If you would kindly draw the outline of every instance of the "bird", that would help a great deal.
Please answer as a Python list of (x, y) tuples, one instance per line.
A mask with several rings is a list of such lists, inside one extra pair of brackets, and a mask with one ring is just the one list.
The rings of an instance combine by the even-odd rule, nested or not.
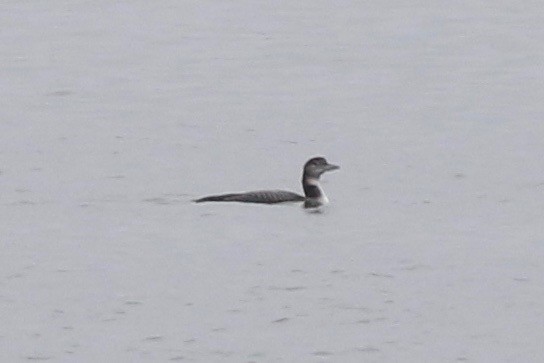
[(238, 193), (233, 193), (218, 195), (212, 195), (193, 200), (195, 203), (212, 202), (238, 202), (247, 203), (276, 204), (290, 202), (303, 202), (304, 208), (316, 208), (330, 203), (319, 183), (320, 177), (323, 173), (341, 168), (337, 165), (331, 164), (322, 156), (312, 158), (305, 163), (303, 169), (302, 183), (304, 192), (304, 196), (293, 192), (281, 190), (262, 190)]

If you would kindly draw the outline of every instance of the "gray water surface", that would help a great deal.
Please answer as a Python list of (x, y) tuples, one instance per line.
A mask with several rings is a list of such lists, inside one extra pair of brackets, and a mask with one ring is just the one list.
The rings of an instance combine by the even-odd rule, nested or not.
[[(0, 8), (0, 245), (0, 361), (5, 362), (33, 361), (92, 362), (180, 361), (200, 362), (544, 362), (544, 254), (542, 212), (544, 205), (544, 79), (544, 3), (535, 1), (424, 2), (399, 0), (379, 2), (276, 1), (267, 3), (244, 1), (4, 1)], [(301, 165), (314, 155), (323, 155), (343, 168), (324, 176), (323, 186), (332, 203), (321, 213), (308, 213), (298, 206), (270, 206), (231, 204), (193, 204), (190, 200), (203, 195), (268, 188), (300, 191)]]

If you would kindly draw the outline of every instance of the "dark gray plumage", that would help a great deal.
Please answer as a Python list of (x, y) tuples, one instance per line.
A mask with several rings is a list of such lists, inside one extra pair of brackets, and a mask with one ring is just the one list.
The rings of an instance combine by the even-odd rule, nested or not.
[(202, 202), (221, 201), (231, 201), (251, 203), (259, 203), (272, 204), (290, 201), (303, 201), (305, 200), (304, 196), (292, 192), (280, 190), (265, 190), (261, 191), (255, 191), (243, 193), (235, 193), (220, 195), (209, 196), (195, 200), (198, 203)]

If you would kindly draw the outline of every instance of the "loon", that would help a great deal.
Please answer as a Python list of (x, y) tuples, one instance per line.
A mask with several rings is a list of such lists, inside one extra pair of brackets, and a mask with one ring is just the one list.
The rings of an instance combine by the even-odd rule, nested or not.
[(304, 208), (315, 208), (328, 203), (328, 199), (319, 184), (319, 179), (322, 174), (328, 171), (339, 169), (339, 166), (328, 163), (326, 159), (322, 157), (314, 157), (306, 162), (303, 169), (302, 183), (304, 192), (304, 196), (289, 191), (277, 190), (264, 190), (241, 193), (234, 193), (219, 195), (213, 195), (194, 200), (195, 203), (208, 202), (237, 202), (250, 203), (273, 204), (288, 202), (304, 202)]

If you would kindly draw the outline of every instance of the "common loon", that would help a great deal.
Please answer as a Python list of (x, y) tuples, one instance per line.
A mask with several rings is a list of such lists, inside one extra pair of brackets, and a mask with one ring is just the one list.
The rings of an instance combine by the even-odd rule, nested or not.
[(322, 157), (314, 157), (306, 162), (303, 169), (302, 184), (303, 184), (304, 196), (292, 192), (280, 190), (265, 190), (240, 193), (235, 193), (209, 196), (194, 200), (195, 203), (208, 202), (238, 202), (251, 203), (274, 204), (286, 202), (300, 202), (304, 201), (304, 208), (315, 208), (328, 203), (328, 199), (319, 184), (319, 179), (322, 174), (328, 171), (339, 169), (339, 166), (328, 163), (326, 159)]

